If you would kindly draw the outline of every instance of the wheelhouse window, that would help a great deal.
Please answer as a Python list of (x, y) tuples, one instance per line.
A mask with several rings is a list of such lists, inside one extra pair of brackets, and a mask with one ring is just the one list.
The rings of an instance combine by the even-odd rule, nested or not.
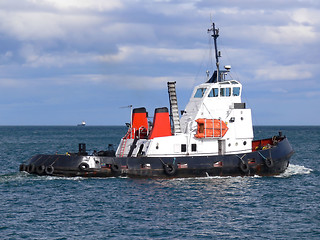
[(223, 96), (221, 97), (225, 96), (225, 88), (220, 88), (220, 96)]
[(202, 98), (204, 95), (206, 91), (206, 88), (198, 88), (194, 96), (194, 98)]
[(215, 88), (211, 89), (211, 90), (208, 96), (209, 97), (218, 97), (219, 93), (219, 89), (218, 88)]
[(220, 88), (220, 96), (223, 97), (227, 96), (227, 97), (231, 96), (231, 88)]
[(233, 96), (240, 96), (240, 87), (234, 87), (233, 90)]
[(226, 96), (231, 96), (231, 88), (226, 88)]

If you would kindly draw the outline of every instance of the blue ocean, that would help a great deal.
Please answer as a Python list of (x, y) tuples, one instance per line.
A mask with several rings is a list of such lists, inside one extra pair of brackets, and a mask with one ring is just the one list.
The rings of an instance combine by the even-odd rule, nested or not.
[(281, 131), (287, 136), (295, 151), (288, 168), (285, 173), (275, 177), (212, 177), (177, 179), (171, 179), (89, 178), (70, 178), (43, 176), (34, 176), (27, 173), (18, 171), (20, 164), (37, 153), (55, 153), (78, 152), (78, 143), (87, 143), (87, 151), (107, 149), (108, 144), (117, 145), (126, 131), (126, 127), (96, 126), (77, 127), (73, 126), (1, 126), (0, 131), (0, 204), (0, 239), (153, 239), (320, 239), (320, 156), (320, 127), (306, 126), (254, 126), (255, 138), (267, 138), (277, 134)]

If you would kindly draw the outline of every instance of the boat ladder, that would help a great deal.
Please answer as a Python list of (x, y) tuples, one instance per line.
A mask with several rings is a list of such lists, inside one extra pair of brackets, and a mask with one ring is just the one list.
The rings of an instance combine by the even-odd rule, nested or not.
[(181, 133), (181, 129), (179, 115), (178, 105), (177, 101), (176, 88), (175, 86), (176, 82), (167, 82), (168, 88), (169, 97), (170, 107), (170, 112), (173, 125), (173, 130), (174, 134), (179, 133)]
[(123, 142), (122, 140), (120, 150), (120, 155), (118, 156), (123, 157), (124, 156), (125, 148), (126, 148), (127, 138), (123, 138)]

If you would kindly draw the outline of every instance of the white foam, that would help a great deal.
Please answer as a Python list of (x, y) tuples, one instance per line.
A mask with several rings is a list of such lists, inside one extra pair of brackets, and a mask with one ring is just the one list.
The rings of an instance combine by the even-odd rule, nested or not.
[(37, 176), (39, 180), (65, 180), (76, 181), (85, 179), (85, 178), (77, 176), (78, 177), (69, 177), (53, 176)]
[(24, 172), (19, 172), (17, 173), (12, 173), (1, 175), (0, 176), (0, 183), (6, 183), (11, 182), (24, 181), (28, 175), (28, 173)]
[(290, 177), (296, 175), (301, 175), (310, 174), (313, 170), (309, 168), (303, 166), (291, 164), (290, 163), (288, 167), (285, 171), (285, 172), (275, 177)]

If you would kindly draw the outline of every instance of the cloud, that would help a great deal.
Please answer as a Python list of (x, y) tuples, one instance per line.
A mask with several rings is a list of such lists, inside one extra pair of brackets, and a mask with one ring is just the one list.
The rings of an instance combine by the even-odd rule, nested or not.
[(319, 26), (320, 24), (320, 11), (319, 9), (305, 8), (300, 8), (302, 9), (297, 9), (294, 11), (293, 12), (292, 16), (292, 20), (300, 24), (306, 25), (310, 25)]
[(193, 62), (200, 61), (203, 55), (204, 49), (179, 49), (159, 48), (155, 47), (135, 46), (120, 46), (119, 51), (115, 54), (109, 54), (97, 57), (99, 60), (107, 62), (132, 62), (137, 60), (141, 61), (163, 61), (176, 63), (187, 62)]
[[(214, 68), (214, 56), (210, 56), (212, 41), (207, 33), (211, 17), (220, 29), (220, 36), (218, 40), (218, 48), (222, 51), (221, 66), (232, 64), (231, 74), (239, 77), (244, 84), (248, 86), (250, 93), (261, 95), (261, 91), (267, 94), (292, 96), (297, 94), (319, 100), (319, 81), (320, 47), (318, 43), (320, 28), (320, 2), (309, 0), (293, 0), (289, 3), (285, 0), (256, 1), (248, 0), (239, 1), (235, 0), (222, 1), (214, 0), (150, 0), (106, 0), (16, 0), (14, 1), (0, 1), (0, 86), (6, 89), (21, 89), (21, 94), (27, 96), (27, 92), (32, 92), (35, 98), (41, 92), (47, 92), (42, 97), (44, 102), (51, 92), (46, 88), (55, 89), (54, 95), (62, 100), (68, 98), (62, 94), (61, 88), (73, 89), (75, 85), (83, 95), (88, 88), (93, 92), (105, 89), (126, 92), (144, 91), (153, 92), (166, 88), (166, 81), (177, 81), (177, 88), (192, 88), (195, 84), (204, 82), (206, 78), (205, 72)], [(1, 98), (14, 101), (14, 93)], [(69, 97), (77, 98), (76, 94), (68, 90)]]
[(13, 55), (12, 51), (8, 51), (4, 52), (6, 53), (0, 54), (0, 62), (5, 62), (11, 59)]
[(310, 92), (306, 92), (306, 96), (309, 98), (320, 97), (320, 91), (308, 91)]
[(251, 30), (254, 32), (256, 37), (263, 43), (264, 42), (270, 44), (278, 45), (282, 45), (283, 43), (291, 45), (299, 46), (303, 44), (314, 42), (318, 39), (319, 34), (315, 32), (313, 26), (295, 25), (289, 25), (285, 26), (277, 26), (279, 27), (270, 26), (262, 28), (256, 28)]
[(148, 11), (151, 11), (157, 14), (158, 13), (168, 16), (172, 16), (176, 17), (177, 15), (179, 16), (184, 14), (187, 12), (195, 12), (198, 10), (195, 6), (197, 2), (198, 1), (168, 1), (164, 0), (162, 1), (158, 0), (154, 0), (156, 1), (141, 1), (141, 3), (145, 4)]
[(0, 79), (0, 87), (3, 88), (15, 88), (26, 87), (26, 84), (22, 84), (25, 82), (18, 79), (1, 78)]
[(35, 5), (39, 5), (56, 8), (56, 9), (61, 10), (72, 10), (72, 11), (81, 9), (82, 10), (90, 10), (105, 11), (109, 11), (117, 9), (124, 7), (123, 6), (122, 2), (117, 0), (107, 0), (109, 1), (99, 0), (92, 1), (84, 0), (67, 0), (69, 1), (61, 0), (30, 0), (28, 1), (32, 3)]
[(299, 80), (308, 79), (312, 77), (313, 77), (312, 72), (310, 68), (310, 65), (293, 65), (287, 66), (281, 65), (274, 63), (269, 63), (269, 64), (262, 66), (259, 69), (255, 70), (256, 76), (256, 80), (275, 81), (280, 81), (284, 80), (288, 81)]
[(13, 12), (8, 12), (0, 9), (0, 19), (3, 19), (0, 23), (0, 31), (11, 36), (11, 37), (16, 38), (21, 41), (34, 41), (38, 42), (50, 39), (51, 41), (55, 39), (65, 39), (69, 36), (76, 32), (79, 33), (80, 30), (84, 28), (90, 28), (99, 22), (99, 18), (94, 16), (78, 15), (67, 15), (59, 13), (51, 12), (31, 12), (33, 11), (23, 12), (19, 11)]
[(23, 57), (25, 63), (22, 65), (25, 67), (39, 68), (44, 67), (54, 68), (55, 67), (61, 68), (76, 64), (81, 65), (87, 64), (95, 60), (96, 58), (95, 54), (91, 53), (68, 52), (61, 53), (49, 52), (44, 52), (37, 48), (33, 45), (26, 45), (21, 48), (20, 53), (21, 57)]

